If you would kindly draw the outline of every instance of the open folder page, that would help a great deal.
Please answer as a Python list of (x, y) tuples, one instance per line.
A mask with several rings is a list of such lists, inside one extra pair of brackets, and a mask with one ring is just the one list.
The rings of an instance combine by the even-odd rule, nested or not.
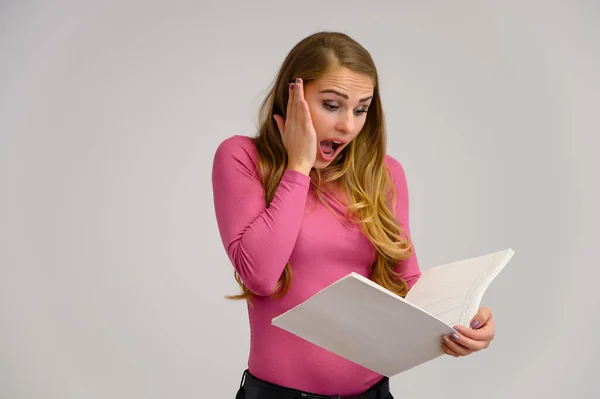
[(355, 273), (351, 273), (322, 290), (307, 300), (272, 320), (272, 324), (288, 331), (310, 342), (378, 373), (390, 377), (445, 354), (441, 348), (441, 337), (453, 333), (453, 326), (457, 324), (468, 326), (470, 319), (476, 314), (485, 291), (491, 282), (515, 254), (512, 248), (495, 253), (451, 263), (424, 270), (418, 282), (413, 286), (405, 299), (380, 286), (367, 278)]

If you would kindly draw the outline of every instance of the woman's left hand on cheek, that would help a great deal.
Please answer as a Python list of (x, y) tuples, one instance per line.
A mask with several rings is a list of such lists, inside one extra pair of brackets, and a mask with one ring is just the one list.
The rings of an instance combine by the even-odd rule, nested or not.
[(495, 327), (490, 308), (485, 307), (481, 307), (478, 312), (473, 318), (471, 322), (471, 328), (460, 326), (455, 327), (456, 332), (448, 336), (443, 336), (442, 348), (446, 354), (456, 357), (468, 355), (474, 352), (487, 348), (495, 336)]

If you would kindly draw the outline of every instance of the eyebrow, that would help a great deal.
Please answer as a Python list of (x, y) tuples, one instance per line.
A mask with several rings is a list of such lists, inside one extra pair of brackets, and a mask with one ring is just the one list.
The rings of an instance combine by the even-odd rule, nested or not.
[[(337, 95), (347, 100), (349, 99), (348, 95), (332, 89), (326, 89), (319, 92), (322, 93), (332, 93)], [(363, 98), (359, 100), (360, 103), (365, 102), (373, 98), (373, 96), (368, 96), (370, 97)]]

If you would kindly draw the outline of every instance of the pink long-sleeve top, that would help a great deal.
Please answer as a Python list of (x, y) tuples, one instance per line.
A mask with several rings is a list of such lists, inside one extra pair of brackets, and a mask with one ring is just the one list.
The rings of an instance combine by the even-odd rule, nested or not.
[[(250, 351), (248, 365), (250, 373), (259, 378), (278, 385), (324, 395), (352, 395), (362, 392), (380, 380), (382, 376), (310, 343), (271, 324), (272, 319), (299, 304), (330, 284), (351, 272), (369, 277), (369, 267), (375, 256), (374, 248), (358, 226), (345, 222), (345, 206), (329, 197), (332, 211), (319, 202), (307, 176), (292, 170), (285, 170), (270, 207), (266, 207), (264, 190), (258, 174), (256, 149), (250, 138), (236, 135), (224, 140), (216, 150), (212, 174), (215, 212), (222, 241), (229, 259), (244, 283), (255, 295), (248, 309), (250, 328)], [(400, 163), (387, 155), (384, 162), (392, 177), (396, 192), (396, 217), (405, 232), (410, 236), (407, 185), (404, 171)], [(269, 298), (289, 259), (293, 272), (293, 279), (289, 291), (282, 299)], [(421, 274), (415, 253), (399, 266), (410, 289)]]

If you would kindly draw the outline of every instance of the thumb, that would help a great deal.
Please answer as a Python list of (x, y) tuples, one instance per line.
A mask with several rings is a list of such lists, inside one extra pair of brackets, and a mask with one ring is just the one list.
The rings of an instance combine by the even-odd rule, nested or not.
[(488, 321), (491, 317), (491, 311), (489, 308), (485, 307), (481, 307), (477, 313), (472, 319), (470, 323), (470, 327), (473, 329), (477, 329), (481, 327), (488, 322)]
[(277, 125), (279, 131), (282, 136), (284, 132), (284, 122), (283, 118), (279, 115), (273, 115), (273, 119), (274, 119)]

